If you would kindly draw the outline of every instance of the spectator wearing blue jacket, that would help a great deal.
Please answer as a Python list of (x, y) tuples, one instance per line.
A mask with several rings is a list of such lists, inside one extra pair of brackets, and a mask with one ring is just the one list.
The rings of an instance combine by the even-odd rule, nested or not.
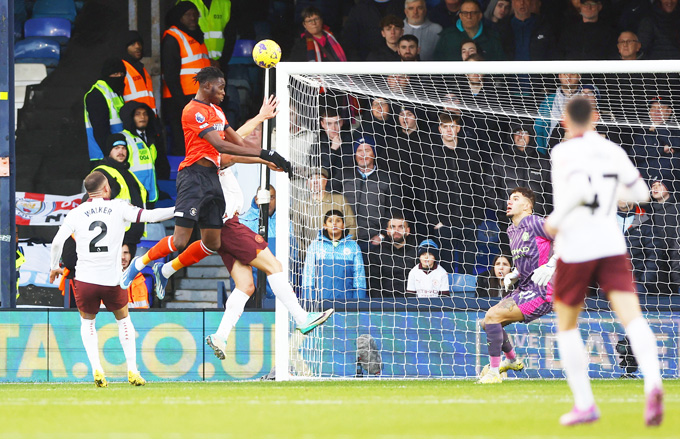
[(357, 244), (345, 230), (344, 219), (342, 212), (338, 210), (330, 210), (325, 214), (323, 228), (318, 237), (307, 249), (303, 272), (303, 290), (304, 298), (308, 300), (337, 299), (341, 300), (346, 299), (366, 298), (366, 278), (362, 254)]

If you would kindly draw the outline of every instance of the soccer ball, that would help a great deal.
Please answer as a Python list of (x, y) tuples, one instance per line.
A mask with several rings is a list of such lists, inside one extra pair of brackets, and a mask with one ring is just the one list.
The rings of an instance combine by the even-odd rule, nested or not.
[(279, 45), (275, 41), (267, 39), (259, 42), (253, 48), (252, 54), (254, 62), (259, 66), (267, 69), (275, 66), (281, 60), (281, 50)]

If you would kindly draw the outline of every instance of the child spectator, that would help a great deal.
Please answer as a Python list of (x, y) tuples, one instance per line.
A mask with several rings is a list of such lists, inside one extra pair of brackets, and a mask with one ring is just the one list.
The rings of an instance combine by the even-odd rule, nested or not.
[(477, 297), (503, 297), (508, 294), (504, 287), (504, 277), (511, 272), (513, 268), (512, 259), (503, 255), (499, 255), (494, 258), (491, 268), (487, 271), (478, 275), (477, 280), (477, 284), (476, 291)]
[(477, 54), (478, 50), (477, 45), (474, 41), (470, 40), (464, 40), (461, 45), (461, 57), (462, 61), (467, 61), (470, 56), (474, 54)]
[(435, 242), (429, 239), (422, 241), (419, 245), (418, 250), (419, 264), (414, 267), (409, 273), (407, 287), (407, 293), (414, 294), (419, 298), (435, 298), (441, 295), (449, 295), (449, 289), (448, 272), (437, 263), (438, 258), (439, 248)]
[(338, 210), (331, 210), (324, 215), (324, 229), (319, 233), (319, 237), (307, 248), (302, 281), (304, 298), (308, 300), (337, 299), (349, 299), (366, 298), (366, 280), (362, 254), (357, 244), (345, 230), (344, 217), (342, 212)]

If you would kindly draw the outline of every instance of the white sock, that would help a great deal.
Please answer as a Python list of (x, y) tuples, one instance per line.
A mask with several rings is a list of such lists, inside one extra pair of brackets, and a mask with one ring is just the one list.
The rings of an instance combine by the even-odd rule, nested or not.
[(662, 383), (658, 353), (657, 340), (647, 322), (643, 317), (638, 317), (629, 323), (625, 330), (630, 341), (632, 350), (644, 378), (644, 385), (645, 393), (648, 393), (656, 387), (662, 388)]
[(136, 348), (135, 329), (132, 323), (129, 314), (128, 316), (117, 321), (119, 332), (119, 339), (123, 349), (126, 360), (128, 371), (138, 372), (136, 360)]
[(103, 371), (99, 356), (97, 333), (95, 327), (95, 319), (89, 320), (81, 317), (81, 336), (93, 373), (96, 370)]
[(219, 326), (217, 330), (216, 335), (226, 341), (228, 338), (230, 333), (242, 314), (246, 304), (250, 297), (247, 294), (240, 290), (235, 288), (230, 295), (225, 305), (225, 310)]
[(175, 270), (172, 266), (171, 260), (170, 262), (165, 263), (162, 267), (161, 271), (164, 277), (168, 278), (172, 276), (178, 270)]
[(574, 396), (576, 407), (580, 410), (585, 410), (590, 408), (595, 403), (588, 374), (588, 358), (586, 354), (585, 347), (578, 328), (566, 331), (559, 331), (557, 335), (558, 347), (563, 368), (564, 368), (568, 383)]
[(134, 261), (135, 267), (137, 270), (141, 271), (146, 265), (142, 262), (142, 258), (140, 257)]
[(292, 287), (288, 281), (286, 273), (282, 272), (270, 274), (267, 278), (270, 284), (272, 290), (275, 295), (284, 305), (293, 316), (297, 324), (300, 325), (306, 321), (308, 313), (301, 307)]

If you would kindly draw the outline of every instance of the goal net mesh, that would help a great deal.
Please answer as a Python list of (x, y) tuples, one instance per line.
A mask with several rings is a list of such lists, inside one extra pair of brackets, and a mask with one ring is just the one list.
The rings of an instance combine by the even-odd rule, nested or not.
[[(287, 133), (293, 170), (290, 181), (290, 212), (291, 278), (305, 309), (317, 311), (333, 306), (338, 312), (324, 325), (305, 337), (296, 332), (291, 318), (289, 346), (291, 376), (307, 377), (342, 377), (374, 374), (377, 369), (382, 377), (475, 377), (488, 361), (486, 335), (480, 325), (486, 311), (505, 295), (493, 262), (513, 261), (507, 237), (506, 203), (513, 187), (530, 187), (536, 195), (535, 213), (543, 217), (551, 212), (550, 151), (565, 135), (559, 119), (569, 97), (582, 94), (591, 99), (598, 112), (597, 131), (625, 149), (653, 191), (652, 203), (619, 206), (619, 224), (625, 234), (641, 301), (658, 341), (664, 376), (678, 376), (678, 321), (672, 304), (680, 286), (678, 235), (677, 187), (680, 155), (680, 126), (672, 108), (680, 93), (678, 74), (583, 74), (348, 74), (293, 74), (288, 76), (290, 121)], [(600, 291), (593, 287), (579, 324), (591, 359), (591, 377), (618, 377), (625, 373), (625, 349), (616, 349), (624, 334)], [(524, 360), (526, 369), (509, 376), (563, 378), (556, 341), (556, 319), (553, 312), (527, 323), (515, 323), (505, 328), (518, 356)], [(368, 333), (375, 341), (382, 363), (373, 369), (357, 346), (357, 337)], [(428, 271), (426, 264), (415, 274), (425, 242), (439, 269)], [(339, 231), (334, 210), (342, 213), (344, 232)]]

